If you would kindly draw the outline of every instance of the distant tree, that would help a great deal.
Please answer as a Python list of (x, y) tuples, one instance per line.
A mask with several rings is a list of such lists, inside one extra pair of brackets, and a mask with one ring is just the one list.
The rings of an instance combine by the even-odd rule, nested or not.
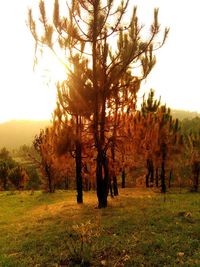
[(145, 94), (143, 97), (143, 101), (141, 105), (141, 111), (143, 115), (143, 116), (147, 116), (149, 112), (150, 113), (155, 114), (157, 111), (160, 105), (161, 98), (158, 99), (160, 100), (155, 99), (155, 91), (152, 89), (150, 89), (150, 91), (148, 95), (148, 97), (145, 101)]
[(27, 173), (29, 177), (29, 179), (25, 187), (25, 189), (39, 189), (41, 185), (41, 178), (38, 161), (40, 160), (40, 157), (38, 153), (35, 149), (33, 145), (30, 146), (25, 144), (21, 146), (13, 151), (12, 150), (12, 155), (17, 161), (20, 166), (24, 168)]
[[(127, 134), (129, 138), (127, 149), (127, 151), (129, 150), (135, 151), (135, 156), (129, 164), (133, 164), (135, 162), (143, 162), (143, 166), (145, 165), (147, 169), (146, 178), (146, 186), (148, 187), (154, 184), (154, 177), (156, 177), (156, 186), (158, 186), (159, 172), (158, 172), (160, 168), (161, 191), (164, 193), (166, 192), (166, 165), (169, 165), (174, 159), (177, 155), (181, 153), (181, 134), (179, 125), (178, 120), (173, 120), (170, 113), (170, 109), (164, 105), (160, 105), (160, 100), (154, 100), (154, 92), (151, 90), (147, 99), (148, 100), (143, 99), (141, 111), (138, 111), (134, 116), (132, 120), (126, 120), (126, 124)], [(144, 164), (144, 158), (146, 162)]]
[(22, 167), (18, 165), (18, 166), (15, 167), (10, 170), (9, 174), (8, 178), (9, 176), (9, 181), (13, 184), (16, 189), (19, 190), (24, 189), (24, 188), (27, 183), (29, 179), (29, 177), (26, 171)]
[(9, 174), (10, 170), (16, 166), (16, 162), (14, 161), (10, 155), (9, 151), (8, 151), (5, 147), (0, 150), (0, 183), (3, 190), (8, 190), (9, 188), (8, 183), (9, 185)]
[(0, 176), (1, 186), (3, 189), (4, 190), (8, 190), (8, 181), (9, 167), (7, 163), (8, 162), (2, 161), (0, 161)]
[(193, 134), (191, 133), (190, 135), (186, 136), (185, 141), (185, 143), (186, 155), (188, 159), (190, 164), (193, 177), (193, 191), (196, 192), (198, 191), (199, 185), (200, 166), (200, 133), (197, 134), (193, 133)]
[(6, 160), (11, 158), (10, 153), (4, 146), (0, 151), (0, 160)]
[(160, 171), (161, 187), (161, 193), (165, 193), (167, 188), (166, 181), (166, 165), (169, 164), (174, 161), (175, 157), (181, 154), (182, 141), (182, 137), (180, 131), (179, 123), (177, 119), (173, 120), (171, 115), (170, 113), (170, 109), (165, 106), (161, 106), (158, 110), (156, 118), (155, 127), (157, 139), (155, 139), (155, 144), (154, 157), (155, 161), (160, 162), (161, 167), (160, 165), (161, 173)]
[[(69, 74), (67, 80), (61, 83), (57, 83), (58, 94), (57, 103), (57, 108), (54, 113), (54, 126), (61, 131), (62, 131), (61, 135), (65, 134), (65, 144), (67, 139), (71, 138), (71, 144), (67, 146), (63, 144), (65, 148), (65, 153), (69, 152), (73, 154), (75, 161), (76, 175), (77, 197), (77, 203), (83, 203), (83, 196), (82, 189), (83, 185), (82, 172), (82, 167), (83, 141), (83, 132), (86, 130), (85, 125), (87, 119), (90, 115), (92, 102), (86, 102), (85, 99), (87, 98), (91, 99), (91, 93), (88, 89), (89, 85), (87, 80), (88, 78), (86, 74), (87, 70), (87, 60), (83, 59), (76, 55), (71, 60), (74, 67), (74, 72)], [(60, 146), (62, 146), (60, 141)]]
[(41, 166), (42, 173), (45, 179), (45, 186), (48, 192), (53, 193), (55, 190), (55, 185), (54, 166), (54, 154), (53, 147), (52, 132), (50, 128), (46, 128), (45, 130), (41, 130), (38, 136), (36, 134), (33, 144), (37, 152), (39, 153), (41, 160), (40, 162)]
[(36, 190), (40, 189), (41, 184), (41, 180), (38, 172), (37, 169), (36, 165), (34, 164), (35, 165), (26, 166), (25, 171), (26, 169), (26, 172), (29, 177), (29, 179), (27, 183), (25, 188), (29, 190), (32, 189), (32, 190)]
[(194, 134), (196, 135), (199, 134), (200, 130), (200, 117), (194, 117), (196, 118), (188, 119), (183, 119), (181, 122), (181, 130), (183, 135), (187, 135)]
[[(148, 99), (147, 97), (146, 101), (143, 95), (143, 101), (141, 107), (142, 117), (143, 115), (146, 119), (147, 123), (146, 127), (148, 127), (147, 134), (146, 133), (144, 148), (146, 152), (146, 166), (147, 170), (146, 179), (146, 187), (150, 187), (150, 185), (152, 186), (154, 182), (154, 165), (153, 152), (154, 148), (153, 146), (154, 130), (155, 125), (154, 124), (154, 117), (155, 117), (159, 107), (160, 107), (160, 99), (156, 100), (154, 96), (154, 91), (155, 90), (151, 89), (148, 95)], [(150, 177), (150, 182), (149, 180)]]
[(56, 133), (53, 127), (49, 127), (41, 131), (40, 129), (40, 131), (39, 135), (36, 135), (33, 144), (36, 150), (39, 154), (41, 158), (35, 160), (39, 166), (43, 177), (43, 184), (46, 190), (51, 193), (55, 192), (56, 187), (64, 181), (66, 174), (67, 167), (66, 162), (66, 158), (57, 154), (56, 151), (56, 145), (55, 147), (56, 139)]
[(59, 92), (59, 98), (62, 106), (57, 102), (57, 108), (54, 112), (53, 127), (56, 134), (55, 145), (56, 150), (58, 155), (65, 155), (67, 158), (72, 157), (75, 159), (76, 177), (77, 199), (77, 203), (83, 203), (82, 180), (82, 132), (83, 128), (82, 121), (83, 120), (82, 116), (76, 115), (72, 115), (69, 120), (69, 115), (66, 111), (65, 102), (64, 104), (63, 99), (66, 93), (62, 92), (62, 96)]

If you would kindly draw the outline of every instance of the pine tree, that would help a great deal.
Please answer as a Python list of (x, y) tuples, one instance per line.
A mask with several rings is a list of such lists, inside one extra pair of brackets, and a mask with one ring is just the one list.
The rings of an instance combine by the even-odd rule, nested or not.
[(190, 133), (190, 134), (186, 136), (185, 145), (186, 155), (188, 159), (189, 157), (189, 162), (191, 167), (193, 178), (193, 191), (196, 192), (198, 191), (199, 185), (200, 166), (200, 133)]
[(147, 163), (142, 165), (146, 165), (147, 170), (146, 177), (146, 187), (153, 186), (154, 182), (154, 175), (156, 179), (156, 185), (158, 188), (159, 173), (158, 175), (159, 168), (160, 170), (161, 190), (164, 194), (166, 191), (166, 166), (174, 160), (175, 155), (180, 154), (181, 150), (180, 148), (181, 144), (181, 136), (179, 124), (178, 120), (173, 120), (170, 111), (170, 109), (165, 106), (167, 105), (160, 105), (160, 99), (158, 100), (154, 99), (154, 92), (152, 89), (149, 94), (147, 99), (143, 98), (143, 102), (141, 107), (141, 111), (138, 111), (134, 117), (133, 123), (128, 126), (130, 132), (130, 136), (132, 141), (133, 150), (135, 150), (137, 155), (140, 155), (137, 160), (137, 161), (145, 159)]
[[(83, 120), (84, 118), (74, 109), (69, 107), (68, 102), (64, 100), (69, 97), (66, 91), (62, 85), (62, 91), (60, 91), (60, 87), (58, 87), (58, 98), (57, 107), (54, 112), (53, 121), (53, 127), (56, 134), (55, 147), (57, 151), (58, 155), (66, 155), (66, 156), (70, 154), (75, 160), (76, 176), (77, 198), (77, 203), (83, 203), (82, 180), (82, 152), (83, 146), (82, 142)], [(70, 116), (69, 114), (69, 110), (71, 111)], [(72, 101), (72, 102), (74, 106), (74, 102)], [(78, 107), (79, 109), (79, 104)]]
[(143, 95), (143, 101), (141, 106), (141, 110), (142, 114), (146, 119), (147, 117), (148, 128), (145, 140), (145, 143), (144, 148), (146, 152), (146, 166), (147, 170), (146, 179), (146, 187), (148, 187), (153, 186), (154, 180), (154, 171), (153, 148), (153, 142), (154, 127), (155, 127), (154, 123), (154, 119), (155, 115), (158, 111), (158, 109), (160, 105), (160, 98), (158, 102), (154, 97), (155, 95), (154, 91), (155, 90), (151, 89), (148, 95), (148, 99), (147, 97), (146, 101)]
[[(40, 11), (40, 21), (44, 30), (43, 36), (39, 36), (37, 29), (37, 24), (34, 20), (32, 14), (32, 10), (29, 10), (29, 26), (36, 43), (36, 48), (39, 46), (44, 49), (44, 45), (51, 49), (55, 55), (60, 55), (56, 50), (58, 47), (65, 53), (67, 60), (64, 64), (71, 81), (70, 83), (73, 87), (74, 92), (80, 87), (83, 106), (90, 108), (90, 118), (92, 126), (92, 131), (97, 155), (96, 162), (96, 177), (97, 187), (98, 207), (102, 208), (107, 206), (107, 195), (109, 183), (108, 150), (110, 141), (106, 138), (108, 106), (112, 95), (124, 91), (129, 92), (140, 84), (142, 80), (146, 78), (155, 64), (155, 57), (152, 52), (163, 45), (168, 33), (168, 29), (165, 29), (164, 36), (159, 44), (156, 39), (159, 33), (160, 27), (158, 21), (158, 8), (154, 12), (154, 20), (151, 26), (150, 38), (146, 39), (142, 36), (142, 31), (143, 27), (138, 23), (137, 10), (134, 6), (132, 17), (129, 23), (125, 23), (124, 17), (130, 1), (121, 1), (120, 5), (116, 7), (116, 1), (112, 0), (102, 1), (98, 0), (88, 1), (77, 0), (67, 1), (67, 16), (62, 16), (60, 8), (59, 1), (55, 0), (54, 9), (54, 14), (52, 22), (47, 19), (45, 5), (45, 1), (40, 1), (39, 7)], [(132, 67), (136, 66), (136, 62), (141, 64), (141, 74), (139, 78), (135, 77)], [(81, 65), (84, 61), (85, 66), (80, 74), (80, 68), (77, 76), (76, 64), (77, 60)], [(124, 85), (123, 79), (125, 75), (129, 75), (129, 78)], [(117, 43), (116, 47), (111, 44)]]
[(40, 131), (39, 135), (36, 135), (33, 142), (34, 147), (39, 154), (41, 159), (40, 161), (40, 165), (42, 172), (43, 176), (45, 179), (45, 188), (48, 192), (53, 193), (55, 190), (55, 170), (54, 165), (55, 159), (53, 143), (53, 133), (51, 128), (47, 128), (44, 130), (40, 130)]

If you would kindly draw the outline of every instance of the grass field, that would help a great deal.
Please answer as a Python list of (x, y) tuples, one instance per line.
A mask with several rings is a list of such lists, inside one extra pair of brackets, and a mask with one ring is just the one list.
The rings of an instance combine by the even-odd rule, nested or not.
[(76, 204), (74, 191), (59, 191), (54, 194), (48, 194), (36, 191), (32, 196), (29, 192), (0, 192), (0, 267), (20, 267), (35, 266), (39, 267), (80, 266), (109, 266), (113, 267), (126, 266), (200, 266), (200, 194), (189, 193), (185, 192), (179, 193), (167, 193), (165, 200), (163, 195), (146, 190), (132, 189), (120, 190), (120, 196), (113, 199), (109, 198), (109, 208), (99, 210), (95, 208), (97, 195), (93, 192), (84, 193), (84, 204), (80, 205)]

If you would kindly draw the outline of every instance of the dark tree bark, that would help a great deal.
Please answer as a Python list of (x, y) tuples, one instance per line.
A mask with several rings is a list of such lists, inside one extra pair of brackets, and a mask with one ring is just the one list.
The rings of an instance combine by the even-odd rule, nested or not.
[(163, 159), (161, 166), (161, 191), (162, 193), (166, 193), (166, 189), (165, 176), (165, 162)]
[(53, 185), (52, 172), (51, 174), (50, 168), (47, 164), (45, 167), (45, 171), (47, 176), (48, 184), (48, 189), (49, 193), (54, 193), (55, 191), (55, 187)]
[(83, 194), (82, 177), (82, 137), (81, 133), (82, 119), (80, 115), (76, 114), (76, 138), (77, 138), (75, 142), (75, 154), (76, 172), (76, 178), (77, 196), (77, 203), (79, 204), (83, 203)]
[(106, 154), (102, 151), (98, 150), (97, 161), (96, 175), (97, 181), (97, 190), (98, 204), (98, 208), (103, 208), (107, 207), (107, 199), (109, 187), (109, 175), (108, 162)]
[(161, 167), (161, 193), (166, 193), (166, 188), (165, 173), (165, 162), (167, 154), (167, 146), (165, 142), (164, 141), (161, 145), (162, 160)]
[(150, 167), (150, 184), (151, 182), (150, 186), (153, 186), (154, 182), (154, 167), (153, 162), (154, 161), (150, 160), (150, 164), (151, 162)]
[(147, 188), (151, 186), (153, 186), (154, 180), (154, 170), (153, 161), (151, 159), (147, 159), (147, 167), (146, 182), (146, 186)]
[(159, 187), (159, 177), (158, 168), (156, 168), (156, 187)]
[(146, 175), (146, 181), (145, 179), (146, 185), (146, 187), (149, 188), (149, 171)]
[(200, 169), (199, 162), (195, 161), (197, 162), (194, 162), (193, 167), (193, 172), (194, 178), (193, 182), (194, 192), (198, 192), (199, 182), (199, 175)]
[(109, 184), (110, 194), (113, 199), (114, 197), (112, 184), (111, 178)]
[[(115, 148), (116, 132), (116, 128), (114, 125), (113, 140), (111, 148), (111, 152), (113, 163), (114, 165), (115, 163)], [(112, 173), (112, 177), (113, 185), (114, 196), (118, 196), (119, 192), (118, 194), (118, 187), (117, 178), (115, 174), (115, 169)], [(111, 177), (110, 178), (111, 180)]]
[(118, 189), (117, 178), (115, 174), (113, 177), (113, 186), (114, 192), (114, 196), (118, 196), (119, 192), (118, 194)]
[(76, 143), (76, 151), (75, 155), (76, 167), (76, 177), (77, 193), (77, 203), (81, 204), (82, 202), (83, 204), (83, 200), (82, 183), (82, 149), (81, 144), (78, 140)]
[(147, 159), (147, 166), (146, 164), (147, 168), (146, 181), (145, 181), (147, 189), (148, 187), (149, 189), (149, 184), (150, 170), (150, 166), (149, 159)]
[[(93, 8), (93, 16), (92, 49), (92, 72), (93, 76), (92, 79), (94, 91), (95, 91), (94, 108), (93, 115), (94, 113), (94, 126), (93, 124), (94, 130), (93, 132), (94, 136), (95, 144), (97, 151), (96, 174), (97, 193), (98, 203), (98, 208), (103, 208), (107, 207), (107, 199), (109, 187), (109, 178), (108, 163), (106, 153), (104, 150), (105, 140), (105, 121), (106, 111), (105, 113), (106, 107), (106, 98), (105, 94), (106, 88), (99, 90), (97, 70), (98, 54), (97, 40), (98, 34), (98, 21), (99, 1), (94, 1)], [(104, 79), (107, 77), (105, 75)]]
[(122, 171), (122, 177), (121, 175), (122, 181), (122, 188), (125, 188), (125, 180), (126, 174), (124, 168)]

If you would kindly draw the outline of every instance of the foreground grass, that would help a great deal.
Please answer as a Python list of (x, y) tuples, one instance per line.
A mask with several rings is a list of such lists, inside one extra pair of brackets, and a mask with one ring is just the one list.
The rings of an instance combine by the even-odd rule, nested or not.
[(0, 193), (0, 266), (19, 267), (33, 266), (37, 267), (82, 266), (186, 266), (200, 266), (200, 194), (184, 193), (179, 194), (173, 193), (168, 193), (165, 200), (161, 194), (156, 194), (151, 191), (131, 189), (120, 190), (120, 196), (109, 200), (108, 208), (100, 210), (94, 208), (96, 204), (96, 196), (94, 192), (84, 193), (85, 204), (81, 205), (76, 204), (74, 191), (59, 191), (54, 194), (47, 194), (40, 192), (36, 192), (31, 196), (29, 192), (17, 193)]

